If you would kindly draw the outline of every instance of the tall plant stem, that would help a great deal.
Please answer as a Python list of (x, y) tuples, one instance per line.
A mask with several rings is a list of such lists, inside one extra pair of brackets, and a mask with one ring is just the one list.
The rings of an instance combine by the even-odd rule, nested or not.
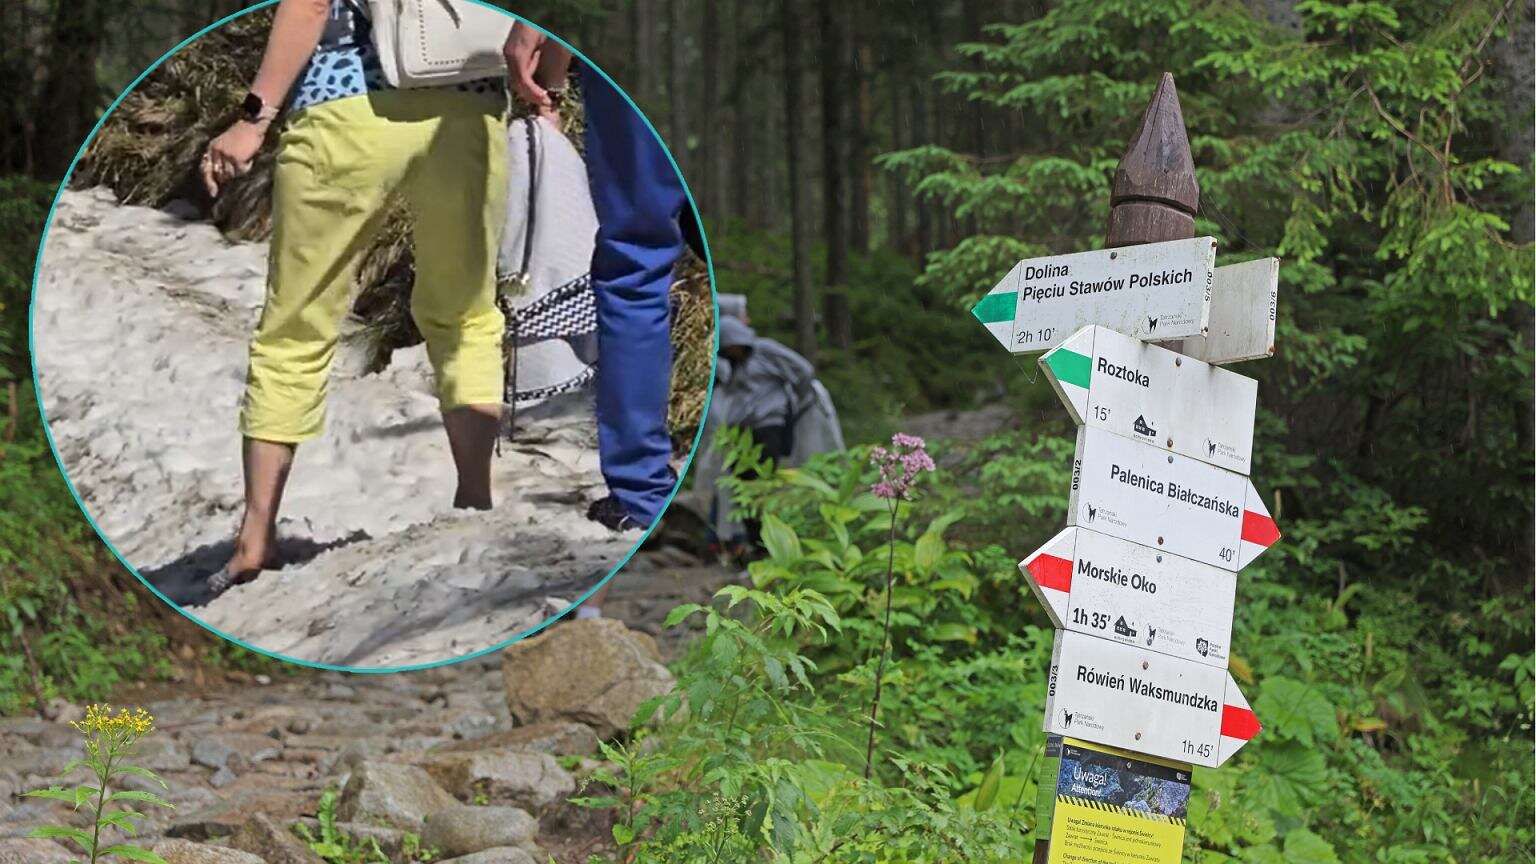
[(894, 498), (891, 510), (891, 522), (888, 540), (888, 559), (885, 589), (885, 605), (880, 656), (874, 681), (874, 689), (869, 717), (869, 727), (864, 774), (866, 781), (872, 777), (872, 760), (876, 739), (877, 717), (881, 696), (884, 669), (888, 653), (892, 604), (894, 564), (894, 548), (896, 537), (897, 517), (900, 505), (900, 498)]
[(109, 746), (101, 772), (98, 776), (100, 785), (95, 813), (92, 841), (90, 852), (90, 863), (94, 864), (98, 859), (100, 834), (102, 822), (101, 818), (107, 797), (113, 759), (112, 750)]

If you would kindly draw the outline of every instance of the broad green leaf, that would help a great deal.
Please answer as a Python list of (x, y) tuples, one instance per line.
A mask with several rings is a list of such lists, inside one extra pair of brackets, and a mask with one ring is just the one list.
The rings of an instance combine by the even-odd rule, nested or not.
[(1286, 835), (1284, 843), (1285, 860), (1290, 864), (1339, 864), (1340, 860), (1331, 844), (1318, 835), (1307, 829), (1296, 829)]
[(766, 798), (758, 797), (743, 815), (740, 828), (741, 832), (744, 837), (755, 839), (760, 837), (763, 824), (767, 813), (768, 803)]
[(119, 766), (114, 766), (114, 774), (127, 774), (142, 777), (156, 783), (164, 790), (168, 790), (168, 784), (152, 771), (138, 766), (130, 765), (123, 765)]
[(57, 787), (51, 787), (47, 789), (34, 790), (24, 793), (24, 797), (33, 797), (60, 801), (69, 804), (77, 809), (83, 802), (82, 795), (89, 795), (86, 787), (80, 787), (69, 789), (64, 789)]
[(1293, 739), (1309, 746), (1321, 742), (1332, 742), (1337, 739), (1339, 731), (1335, 708), (1319, 691), (1316, 686), (1282, 676), (1271, 676), (1263, 682), (1262, 689), (1254, 704), (1254, 711), (1263, 721), (1267, 730), (1279, 737)]
[(930, 531), (920, 536), (915, 545), (914, 552), (914, 563), (918, 571), (925, 575), (930, 574), (939, 562), (947, 548), (946, 544), (941, 535)]
[(999, 753), (986, 773), (978, 787), (974, 801), (974, 808), (981, 813), (990, 810), (995, 803), (1001, 779), (1004, 772), (1004, 761), (1003, 754)]
[(73, 840), (89, 853), (92, 848), (92, 839), (90, 834), (80, 829), (64, 826), (42, 826), (31, 831), (28, 836), (32, 838), (43, 839), (66, 839)]
[(836, 497), (838, 492), (818, 476), (802, 469), (781, 469), (778, 473), (780, 478), (785, 479), (792, 485), (812, 489), (828, 497)]
[(1260, 748), (1255, 766), (1248, 774), (1249, 796), (1258, 803), (1282, 815), (1300, 818), (1308, 803), (1327, 793), (1328, 773), (1323, 755), (1314, 749), (1293, 741), (1281, 744)]
[(928, 630), (929, 634), (935, 641), (959, 641), (974, 644), (977, 639), (977, 631), (976, 627), (950, 622), (937, 624)]
[(125, 790), (112, 793), (108, 796), (108, 803), (123, 801), (137, 801), (153, 804), (170, 809), (175, 809), (173, 804), (153, 793), (134, 790)]
[(126, 844), (120, 844), (103, 849), (100, 857), (118, 857), (133, 861), (144, 862), (148, 864), (166, 864), (165, 860), (160, 856), (150, 851)]
[(98, 821), (104, 825), (110, 825), (117, 828), (130, 836), (137, 833), (138, 827), (135, 819), (143, 819), (143, 814), (128, 810), (115, 810), (103, 814)]
[(798, 537), (793, 529), (779, 518), (770, 513), (763, 517), (761, 532), (764, 544), (773, 559), (783, 563), (793, 562), (802, 556), (802, 548)]
[(615, 823), (612, 827), (612, 835), (616, 844), (621, 846), (626, 845), (632, 842), (635, 836), (634, 830), (631, 826), (621, 823)]
[(703, 607), (696, 603), (686, 603), (678, 606), (671, 610), (664, 621), (663, 627), (669, 629), (676, 626), (696, 612), (701, 611)]

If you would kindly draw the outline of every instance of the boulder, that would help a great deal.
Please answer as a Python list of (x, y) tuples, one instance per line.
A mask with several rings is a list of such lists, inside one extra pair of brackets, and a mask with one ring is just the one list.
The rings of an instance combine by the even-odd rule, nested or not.
[(326, 864), (323, 860), (300, 839), (272, 818), (264, 814), (256, 814), (250, 821), (240, 827), (227, 841), (229, 847), (256, 855), (269, 864)]
[(537, 820), (525, 811), (514, 807), (461, 805), (430, 814), (421, 835), (423, 845), (449, 856), (460, 856), (495, 848), (514, 847), (535, 853), (539, 851), (535, 841), (539, 826)]
[(536, 853), (532, 854), (520, 848), (512, 847), (502, 847), (485, 850), (465, 856), (442, 860), (439, 864), (540, 864), (544, 857)]
[(151, 851), (163, 858), (167, 864), (265, 864), (261, 858), (250, 853), (225, 847), (200, 844), (181, 839), (167, 838), (156, 842)]
[(488, 750), (452, 753), (430, 753), (420, 757), (415, 762), (451, 793), (463, 801), (472, 801), (481, 794), (494, 801), (506, 801), (537, 811), (571, 794), (575, 788), (574, 779), (549, 754), (514, 750)]
[(250, 733), (220, 733), (198, 738), (191, 746), (191, 762), (215, 770), (230, 765), (237, 769), (280, 756), (282, 744), (270, 736)]
[(633, 714), (643, 701), (671, 690), (674, 678), (662, 663), (653, 637), (630, 630), (619, 620), (596, 618), (564, 622), (532, 638), (511, 645), (503, 651), (502, 673), (509, 711), (519, 725), (565, 720), (588, 724), (600, 738), (613, 738), (627, 731)]
[(345, 821), (379, 821), (402, 828), (419, 830), (426, 815), (456, 805), (457, 801), (423, 769), (412, 765), (364, 761), (353, 770), (339, 800), (337, 815)]
[(17, 838), (19, 839), (0, 839), (0, 864), (68, 864), (76, 858), (68, 850), (56, 843), (47, 840)]
[(280, 821), (286, 821), (307, 813), (313, 813), (318, 800), (318, 795), (277, 790), (261, 791), (253, 790), (214, 801), (201, 809), (183, 808), (165, 832), (170, 837), (199, 841), (231, 836), (256, 814), (267, 814)]
[(495, 749), (509, 749), (541, 752), (557, 756), (587, 756), (598, 752), (598, 738), (589, 726), (576, 722), (562, 721), (530, 724), (476, 738), (456, 741), (437, 748), (439, 752), (458, 752)]
[(171, 738), (163, 735), (150, 737), (138, 742), (130, 760), (132, 763), (156, 772), (182, 771), (191, 765), (188, 751)]

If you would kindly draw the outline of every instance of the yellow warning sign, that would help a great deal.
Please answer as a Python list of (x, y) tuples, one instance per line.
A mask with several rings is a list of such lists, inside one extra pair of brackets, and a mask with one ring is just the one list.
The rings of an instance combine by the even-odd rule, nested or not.
[(1072, 739), (1052, 738), (1048, 740), (1046, 770), (1041, 789), (1041, 834), (1049, 840), (1045, 864), (1178, 864), (1181, 858), (1190, 781), (1189, 766)]
[(1048, 864), (1176, 864), (1180, 859), (1185, 831), (1184, 820), (1136, 811), (1087, 799), (1058, 796), (1050, 838)]

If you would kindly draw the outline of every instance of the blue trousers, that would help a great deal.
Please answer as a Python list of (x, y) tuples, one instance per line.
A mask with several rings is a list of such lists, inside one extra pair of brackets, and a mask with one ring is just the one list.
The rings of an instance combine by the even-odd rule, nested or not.
[(591, 268), (596, 300), (598, 351), (596, 410), (600, 463), (608, 488), (636, 520), (647, 526), (656, 519), (677, 482), (669, 463), (672, 450), (667, 424), (671, 363), (669, 290), (674, 266), (685, 247), (678, 219), (687, 202), (682, 184), (665, 151), (646, 121), (615, 87), (594, 70), (582, 67), (580, 72), (586, 119), (585, 142), (589, 180), (599, 226)]

